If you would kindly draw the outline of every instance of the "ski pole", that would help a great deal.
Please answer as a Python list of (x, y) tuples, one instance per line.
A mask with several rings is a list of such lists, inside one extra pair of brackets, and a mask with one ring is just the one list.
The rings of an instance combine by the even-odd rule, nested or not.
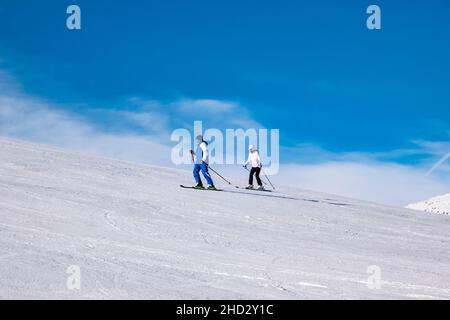
[(264, 171), (263, 172), (263, 173), (266, 178), (269, 182), (270, 184), (274, 191), (275, 189), (275, 188), (268, 177)]
[(205, 163), (208, 168), (212, 171), (218, 176), (230, 185), (232, 185), (232, 183), (230, 182), (221, 175), (207, 164)]

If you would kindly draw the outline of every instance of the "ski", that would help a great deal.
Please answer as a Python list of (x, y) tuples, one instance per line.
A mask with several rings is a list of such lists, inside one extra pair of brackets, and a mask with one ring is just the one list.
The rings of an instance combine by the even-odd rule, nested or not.
[(221, 189), (212, 189), (200, 188), (196, 188), (192, 186), (190, 186), (180, 185), (181, 188), (194, 189), (194, 190), (207, 191), (224, 191)]
[(251, 189), (244, 187), (237, 187), (237, 188), (245, 190), (255, 191), (266, 192), (272, 192), (272, 190), (265, 189), (259, 190), (255, 188)]

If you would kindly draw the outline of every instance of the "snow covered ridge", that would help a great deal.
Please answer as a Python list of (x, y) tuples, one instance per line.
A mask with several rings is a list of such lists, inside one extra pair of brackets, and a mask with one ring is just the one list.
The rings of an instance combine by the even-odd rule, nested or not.
[(450, 194), (444, 194), (446, 195), (439, 196), (420, 202), (408, 205), (407, 208), (422, 211), (441, 214), (450, 215)]
[(276, 192), (268, 193), (237, 189), (217, 182), (217, 186), (225, 191), (215, 192), (180, 188), (179, 184), (193, 184), (192, 172), (137, 164), (78, 154), (40, 145), (0, 137), (0, 299), (325, 299), (450, 299), (450, 219), (441, 215), (434, 215), (335, 196), (279, 187)]

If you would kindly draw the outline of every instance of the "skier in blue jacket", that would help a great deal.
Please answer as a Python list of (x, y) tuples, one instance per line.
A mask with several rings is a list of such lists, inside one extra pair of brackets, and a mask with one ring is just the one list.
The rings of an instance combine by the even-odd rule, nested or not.
[(208, 162), (209, 156), (207, 146), (208, 146), (207, 142), (203, 140), (203, 136), (199, 134), (196, 138), (197, 146), (196, 151), (191, 150), (191, 154), (193, 158), (194, 166), (193, 173), (195, 180), (197, 184), (194, 188), (203, 189), (204, 187), (202, 182), (200, 176), (199, 172), (201, 171), (203, 175), (206, 180), (208, 185), (207, 190), (214, 190), (216, 189), (214, 185), (213, 181), (208, 171)]

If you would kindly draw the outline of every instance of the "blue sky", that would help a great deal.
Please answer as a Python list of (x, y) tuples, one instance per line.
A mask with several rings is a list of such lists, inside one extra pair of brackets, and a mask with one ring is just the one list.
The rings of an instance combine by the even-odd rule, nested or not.
[[(194, 119), (204, 120), (207, 126), (218, 126), (223, 116), (201, 109), (182, 112), (176, 102), (209, 100), (228, 102), (238, 106), (227, 113), (225, 117), (245, 118), (247, 124), (256, 123), (268, 128), (279, 128), (284, 151), (283, 162), (291, 164), (341, 159), (358, 155), (394, 164), (420, 167), (430, 165), (446, 154), (450, 135), (450, 2), (445, 0), (423, 2), (399, 1), (210, 1), (109, 1), (103, 0), (41, 1), (0, 0), (0, 70), (20, 86), (21, 95), (36, 97), (58, 109), (108, 132), (129, 134), (152, 133), (173, 129), (181, 124), (191, 124)], [(66, 9), (69, 4), (78, 4), (82, 11), (82, 31), (68, 31), (65, 24)], [(366, 28), (366, 7), (371, 4), (380, 5), (382, 12), (382, 30), (371, 31)], [(147, 126), (123, 119), (123, 112), (145, 112), (154, 116), (159, 124), (148, 119)], [(168, 139), (168, 135), (159, 135), (159, 139)]]

